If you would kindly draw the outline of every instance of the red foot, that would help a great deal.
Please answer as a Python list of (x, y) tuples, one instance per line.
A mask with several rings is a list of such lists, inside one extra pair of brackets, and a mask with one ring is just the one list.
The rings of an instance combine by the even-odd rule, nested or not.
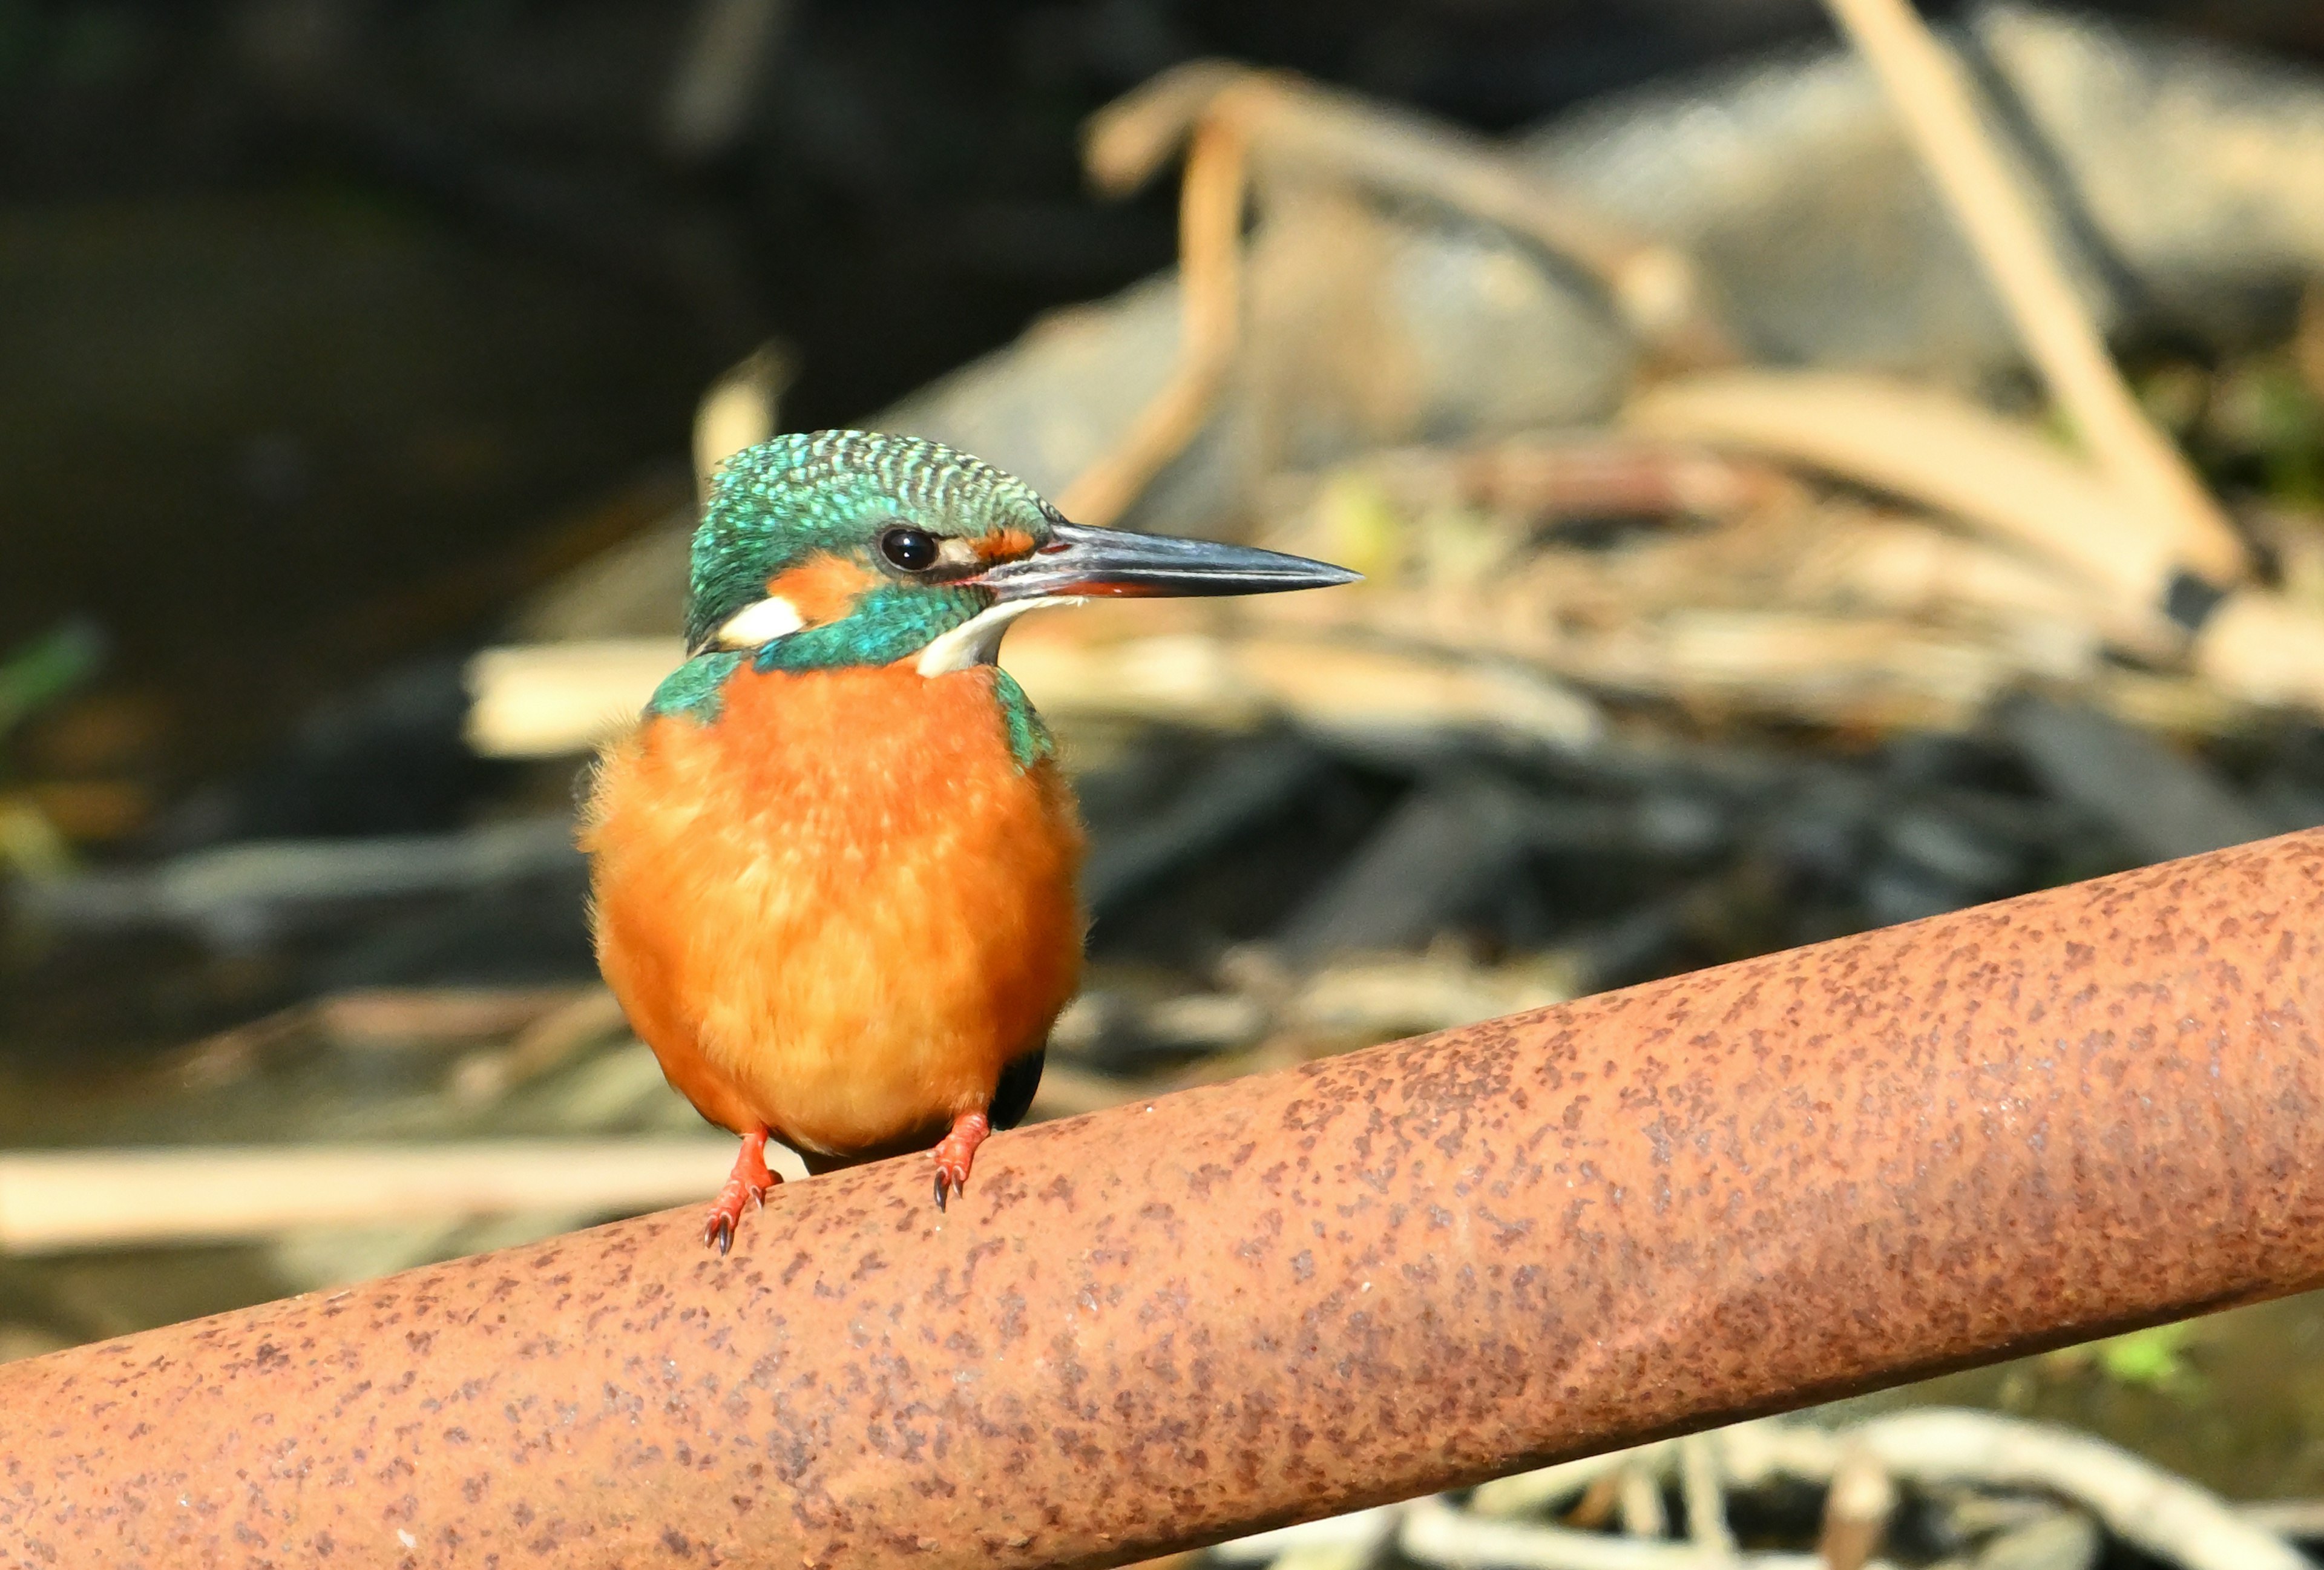
[(705, 1229), (706, 1246), (715, 1246), (722, 1256), (727, 1254), (746, 1203), (755, 1208), (762, 1205), (764, 1194), (780, 1179), (766, 1166), (763, 1152), (770, 1133), (762, 1127), (742, 1134), (741, 1147), (730, 1176), (711, 1206)]
[(935, 1195), (940, 1211), (946, 1207), (947, 1185), (954, 1195), (964, 1193), (975, 1152), (991, 1132), (989, 1118), (982, 1111), (959, 1113), (949, 1133), (929, 1152), (936, 1163)]

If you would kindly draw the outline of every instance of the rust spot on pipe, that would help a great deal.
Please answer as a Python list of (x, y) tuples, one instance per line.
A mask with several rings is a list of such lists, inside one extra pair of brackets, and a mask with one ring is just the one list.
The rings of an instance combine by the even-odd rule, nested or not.
[(689, 1209), (0, 1368), (0, 1541), (55, 1565), (1022, 1565), (1114, 1562), (2194, 1310), (2301, 1288), (2324, 1279), (2324, 1176), (2317, 1156), (2324, 835), (2309, 833), (997, 1138), (948, 1214), (927, 1205), (925, 1164), (908, 1159), (779, 1189), (726, 1261), (703, 1253)]

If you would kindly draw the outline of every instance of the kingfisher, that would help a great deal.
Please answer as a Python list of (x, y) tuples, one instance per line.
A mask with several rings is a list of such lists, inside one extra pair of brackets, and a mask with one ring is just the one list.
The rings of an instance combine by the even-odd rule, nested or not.
[(602, 974), (672, 1086), (742, 1145), (705, 1224), (705, 1242), (726, 1253), (742, 1216), (778, 1180), (764, 1160), (770, 1138), (798, 1151), (812, 1173), (918, 1150), (933, 1159), (936, 1205), (963, 1194), (981, 1142), (1023, 1118), (1038, 1087), (1049, 1029), (1078, 984), (1084, 927), (1075, 891), (1084, 832), (1049, 731), (996, 657), (1006, 628), (1027, 611), (1093, 597), (1233, 595), (1342, 585), (1358, 574), (1257, 548), (1075, 525), (1022, 481), (972, 457), (915, 437), (843, 430), (786, 435), (735, 454), (715, 476), (692, 545), (684, 662), (657, 688), (639, 725), (600, 753), (581, 823), (591, 862), (591, 927)]

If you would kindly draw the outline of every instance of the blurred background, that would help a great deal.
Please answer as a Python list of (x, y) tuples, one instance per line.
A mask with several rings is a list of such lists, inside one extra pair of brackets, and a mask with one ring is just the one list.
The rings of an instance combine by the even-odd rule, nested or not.
[[(1941, 193), (1906, 125), (1916, 88), (1876, 75), (1814, 0), (1004, 3), (0, 0), (0, 1358), (37, 1353), (708, 1195), (727, 1161), (595, 984), (568, 817), (586, 756), (673, 662), (686, 537), (704, 467), (771, 431), (860, 423), (942, 438), (1022, 473), (1083, 520), (1254, 540), (1360, 567), (1366, 586), (1276, 604), (1120, 606), (1026, 623), (1004, 657), (1058, 727), (1093, 824), (1091, 987), (1061, 1024), (1038, 1116), (1074, 1113), (2324, 821), (2324, 10), (2301, 0), (1934, 7), (2004, 180)], [(2324, 1304), (2299, 1298), (1906, 1391), (2089, 1427), (2324, 1542)], [(2153, 1564), (2073, 1513), (1961, 1488), (1910, 1494), (1887, 1550), (1915, 1563)], [(1659, 1452), (1552, 1507), (1651, 1538), (1673, 1464)], [(1736, 1489), (1737, 1517), (1770, 1543), (1820, 1529), (1824, 1496)], [(1989, 271), (2027, 240), (2058, 288), (2005, 307)], [(548, 1137), (596, 1178), (576, 1191), (504, 1141)], [(2034, 319), (2112, 352), (2096, 392)], [(1299, 1549), (1357, 1563), (1377, 1545), (1348, 1537)], [(2030, 1530), (2051, 1558), (1991, 1558)]]

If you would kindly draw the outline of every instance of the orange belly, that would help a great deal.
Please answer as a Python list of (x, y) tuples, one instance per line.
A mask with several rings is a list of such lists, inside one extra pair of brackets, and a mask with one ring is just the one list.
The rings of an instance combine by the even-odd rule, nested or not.
[(1077, 983), (1083, 930), (1074, 891), (1082, 839), (1068, 790), (1049, 762), (1021, 770), (1013, 760), (989, 667), (925, 679), (908, 666), (761, 675), (745, 667), (727, 682), (716, 720), (653, 717), (602, 759), (583, 842), (593, 856), (594, 926), (604, 974), (673, 1085), (711, 1121), (738, 1131), (761, 1123), (802, 1151), (843, 1159), (930, 1142), (958, 1113), (986, 1106), (1006, 1063), (1038, 1047)]

